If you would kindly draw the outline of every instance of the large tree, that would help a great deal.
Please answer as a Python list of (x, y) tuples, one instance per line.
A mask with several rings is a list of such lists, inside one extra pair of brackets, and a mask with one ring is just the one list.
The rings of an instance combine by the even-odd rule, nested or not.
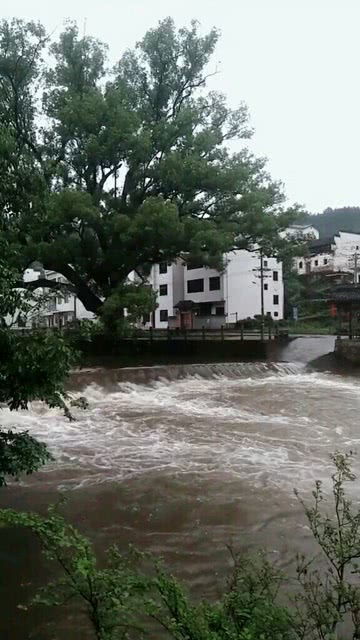
[[(251, 134), (246, 106), (231, 111), (221, 93), (205, 90), (208, 77), (215, 72), (210, 60), (218, 38), (216, 29), (203, 36), (194, 21), (189, 28), (176, 30), (172, 20), (165, 19), (147, 33), (134, 50), (126, 51), (114, 68), (107, 69), (106, 46), (90, 36), (81, 37), (75, 24), (69, 24), (56, 42), (52, 42), (41, 25), (17, 20), (3, 21), (0, 26), (0, 200), (2, 232), (17, 249), (17, 268), (23, 268), (38, 259), (45, 268), (61, 272), (87, 309), (96, 313), (126, 306), (129, 295), (145, 295), (141, 285), (127, 285), (127, 277), (132, 270), (142, 274), (155, 262), (172, 260), (181, 255), (202, 260), (205, 265), (221, 265), (222, 253), (236, 247), (247, 248), (257, 243), (268, 253), (276, 253), (280, 241), (278, 232), (288, 224), (295, 212), (283, 209), (284, 198), (279, 184), (272, 181), (265, 169), (265, 161), (250, 154), (243, 143)], [(238, 151), (234, 154), (228, 147), (236, 142)]]

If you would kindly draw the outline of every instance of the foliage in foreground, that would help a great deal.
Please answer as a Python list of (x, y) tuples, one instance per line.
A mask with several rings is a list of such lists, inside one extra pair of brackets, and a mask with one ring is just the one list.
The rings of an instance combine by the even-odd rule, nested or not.
[[(331, 512), (328, 511), (329, 498), (323, 492), (321, 483), (317, 481), (313, 495), (313, 501), (309, 504), (299, 497), (313, 535), (321, 551), (313, 557), (298, 556), (294, 594), (286, 604), (284, 575), (261, 554), (254, 558), (233, 554), (234, 566), (224, 594), (218, 602), (192, 602), (179, 582), (165, 570), (160, 562), (150, 562), (150, 556), (132, 551), (127, 558), (114, 546), (108, 551), (106, 564), (99, 563), (91, 543), (61, 516), (56, 508), (51, 507), (46, 518), (33, 513), (20, 513), (10, 510), (0, 511), (0, 521), (5, 525), (27, 527), (37, 535), (47, 558), (57, 563), (61, 570), (61, 577), (48, 585), (38, 593), (33, 602), (54, 606), (64, 605), (72, 601), (86, 613), (94, 638), (101, 640), (139, 639), (143, 637), (157, 638), (160, 628), (167, 638), (178, 640), (311, 640), (360, 639), (360, 593), (358, 560), (360, 556), (360, 510), (354, 507), (345, 492), (346, 484), (355, 480), (351, 467), (351, 454), (336, 453), (332, 458), (335, 468), (332, 478)], [(343, 625), (345, 621), (348, 626), (345, 633)]]
[[(30, 335), (20, 336), (7, 325), (8, 321), (17, 314), (25, 315), (33, 311), (34, 307), (39, 304), (39, 297), (20, 290), (15, 286), (19, 279), (19, 274), (11, 265), (13, 255), (7, 244), (0, 241), (0, 405), (8, 406), (11, 410), (26, 409), (29, 403), (36, 400), (45, 402), (50, 406), (57, 406), (63, 408), (66, 414), (70, 415), (64, 400), (65, 395), (64, 384), (74, 360), (74, 353), (65, 341), (60, 335), (43, 331), (34, 332)], [(52, 458), (45, 445), (39, 442), (27, 433), (0, 429), (0, 486), (4, 485), (8, 476), (18, 478), (21, 473), (28, 474), (36, 470)]]

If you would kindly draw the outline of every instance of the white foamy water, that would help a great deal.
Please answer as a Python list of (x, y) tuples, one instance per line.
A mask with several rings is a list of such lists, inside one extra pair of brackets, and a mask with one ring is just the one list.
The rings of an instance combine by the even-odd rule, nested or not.
[(31, 434), (46, 442), (57, 460), (34, 477), (23, 481), (34, 486), (54, 485), (69, 488), (75, 488), (160, 474), (163, 478), (189, 474), (199, 477), (221, 476), (223, 483), (241, 480), (256, 488), (267, 487), (290, 491), (293, 487), (308, 488), (316, 478), (328, 479), (330, 469), (329, 454), (336, 450), (360, 449), (357, 419), (360, 408), (360, 386), (355, 378), (344, 379), (332, 374), (310, 373), (298, 368), (291, 374), (288, 366), (274, 365), (268, 370), (265, 365), (248, 365), (244, 371), (245, 377), (234, 377), (234, 369), (229, 368), (232, 377), (226, 377), (226, 365), (221, 365), (210, 379), (195, 375), (179, 380), (160, 380), (147, 385), (120, 383), (109, 391), (96, 384), (89, 385), (83, 392), (91, 404), (88, 411), (76, 410), (77, 421), (70, 423), (57, 411), (34, 405), (29, 412), (13, 413), (4, 410), (1, 415), (3, 424), (29, 430)]

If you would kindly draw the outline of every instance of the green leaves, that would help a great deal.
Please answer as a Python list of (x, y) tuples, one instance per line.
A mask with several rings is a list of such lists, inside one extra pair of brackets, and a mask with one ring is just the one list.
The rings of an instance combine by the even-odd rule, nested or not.
[(17, 433), (13, 431), (10, 430), (6, 431), (0, 431), (0, 486), (6, 485), (6, 479), (10, 476), (18, 480), (22, 474), (30, 474), (38, 469), (45, 464), (53, 459), (51, 455), (44, 444), (36, 440), (26, 432)]
[[(35, 400), (40, 400), (51, 406), (57, 406), (66, 410), (64, 402), (64, 383), (75, 360), (75, 355), (62, 337), (44, 330), (20, 335), (10, 327), (14, 319), (19, 323), (19, 319), (35, 316), (39, 308), (45, 301), (40, 297), (19, 287), (21, 276), (11, 265), (16, 259), (16, 252), (14, 247), (0, 240), (0, 380), (0, 403), (8, 406), (11, 410), (26, 409), (29, 403)], [(5, 484), (8, 475), (18, 479), (19, 475), (35, 471), (52, 458), (45, 445), (37, 441), (28, 433), (0, 430), (0, 486)]]

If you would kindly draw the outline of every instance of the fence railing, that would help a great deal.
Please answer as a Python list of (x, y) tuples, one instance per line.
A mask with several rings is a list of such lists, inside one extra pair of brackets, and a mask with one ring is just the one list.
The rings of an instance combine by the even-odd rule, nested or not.
[(235, 328), (229, 328), (223, 325), (218, 329), (208, 328), (204, 326), (198, 329), (156, 329), (150, 328), (136, 335), (137, 339), (146, 339), (151, 341), (160, 340), (197, 340), (208, 341), (215, 340), (219, 341), (230, 340), (244, 340), (248, 339), (271, 340), (281, 338), (288, 335), (288, 330), (284, 328), (280, 328), (276, 325), (270, 325), (263, 328), (253, 328), (249, 329), (241, 325)]
[[(288, 336), (289, 332), (287, 328), (276, 325), (270, 325), (263, 328), (247, 328), (242, 325), (234, 328), (230, 328), (223, 325), (219, 329), (209, 328), (204, 326), (198, 329), (175, 329), (171, 328), (163, 329), (156, 329), (152, 328), (141, 330), (136, 330), (128, 336), (124, 336), (125, 339), (153, 341), (162, 340), (185, 340), (219, 341), (232, 340), (247, 340), (251, 339), (264, 340), (270, 340), (282, 338)], [(53, 332), (71, 332), (76, 331), (77, 327), (69, 324), (61, 327), (22, 328), (14, 327), (11, 329), (19, 335), (28, 335), (36, 331)]]

